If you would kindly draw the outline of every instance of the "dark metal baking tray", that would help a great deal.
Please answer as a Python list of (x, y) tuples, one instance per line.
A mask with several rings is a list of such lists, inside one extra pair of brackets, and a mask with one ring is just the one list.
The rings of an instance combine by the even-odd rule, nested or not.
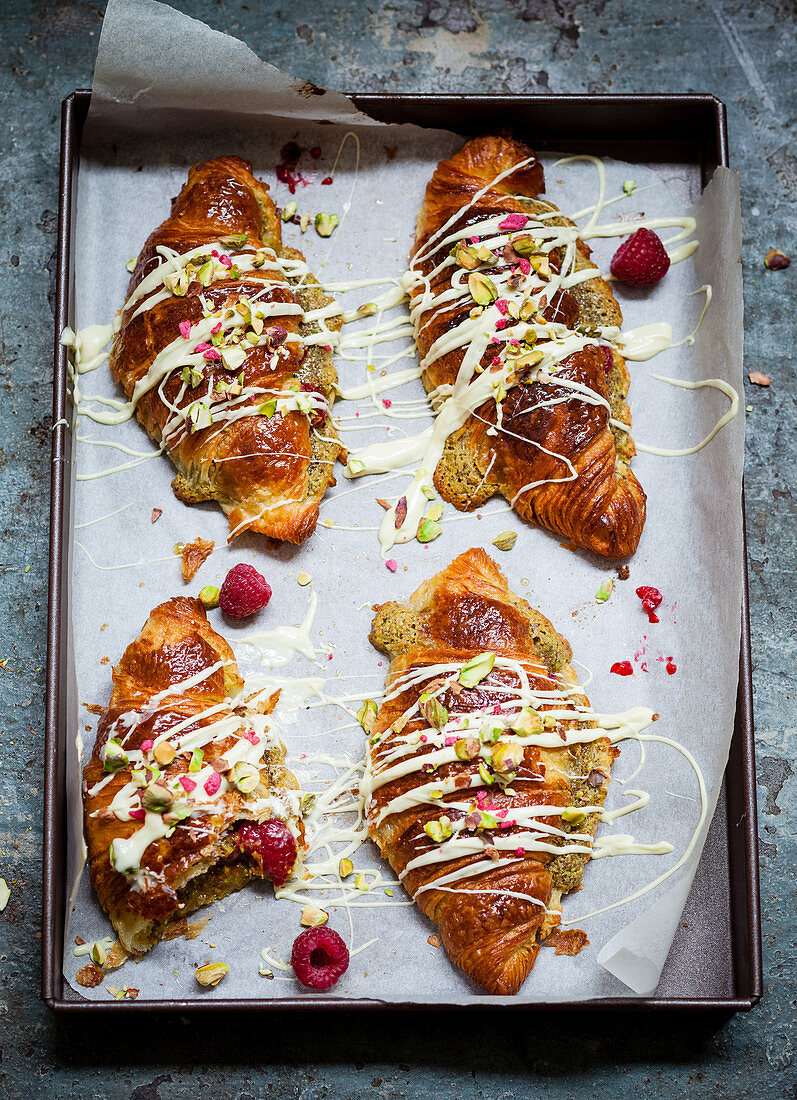
[[(69, 409), (67, 355), (58, 338), (73, 316), (74, 278), (71, 249), (81, 137), (91, 93), (80, 89), (62, 102), (59, 222), (55, 323), (52, 461), (43, 856), (42, 997), (52, 1009), (72, 1012), (107, 1010), (130, 1012), (176, 1010), (181, 1012), (309, 1007), (304, 999), (197, 1000), (96, 1002), (85, 999), (65, 982), (62, 969), (66, 883), (66, 816), (65, 755), (70, 732), (66, 729), (69, 637), (67, 607), (71, 565), (69, 531), (72, 441), (62, 421)], [(577, 1004), (517, 1005), (525, 1009), (692, 1009), (733, 1011), (752, 1008), (762, 996), (762, 978), (749, 613), (745, 546), (740, 669), (734, 732), (722, 791), (694, 883), (656, 995), (648, 998), (605, 998)], [(514, 131), (538, 148), (597, 153), (643, 162), (698, 164), (704, 186), (717, 166), (729, 164), (724, 105), (711, 95), (633, 96), (490, 96), (354, 95), (356, 106), (384, 122), (408, 122), (469, 133), (491, 131), (512, 119)], [(411, 1006), (333, 996), (321, 1003), (328, 1008), (394, 1008)], [(475, 1007), (489, 1007), (489, 1000), (478, 1000)]]

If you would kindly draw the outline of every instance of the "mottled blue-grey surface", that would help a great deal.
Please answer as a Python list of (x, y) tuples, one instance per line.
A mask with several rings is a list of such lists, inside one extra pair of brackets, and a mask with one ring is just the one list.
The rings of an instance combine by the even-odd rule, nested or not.
[(56, 1019), (39, 1001), (39, 904), (52, 316), (60, 102), (73, 88), (89, 86), (104, 4), (87, 1), (4, 0), (0, 8), (0, 202), (3, 230), (0, 239), (0, 447), (3, 607), (0, 629), (0, 695), (3, 719), (0, 752), (0, 872), (11, 888), (11, 900), (0, 918), (0, 1096), (175, 1098), (179, 1097), (414, 1097), (445, 1098), (550, 1096), (787, 1097), (795, 1096), (795, 911), (794, 648), (794, 504), (788, 476), (796, 467), (791, 314), (797, 266), (777, 273), (764, 270), (763, 255), (773, 245), (796, 257), (797, 143), (795, 137), (797, 45), (793, 3), (696, 0), (644, 3), (631, 0), (451, 0), (414, 2), (189, 0), (175, 6), (248, 41), (261, 56), (304, 77), (348, 91), (545, 92), (713, 92), (728, 104), (732, 164), (742, 172), (747, 368), (771, 376), (768, 389), (745, 383), (749, 411), (746, 477), (759, 785), (765, 996), (754, 1011), (728, 1019), (633, 1015), (620, 1017), (418, 1013), (157, 1021), (125, 1026)]

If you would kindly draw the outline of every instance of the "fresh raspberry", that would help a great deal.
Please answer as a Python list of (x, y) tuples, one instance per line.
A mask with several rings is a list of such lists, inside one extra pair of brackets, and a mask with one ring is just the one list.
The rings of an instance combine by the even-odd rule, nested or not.
[(668, 271), (671, 261), (658, 234), (645, 228), (639, 228), (619, 246), (611, 261), (611, 273), (618, 280), (629, 285), (650, 286), (657, 284)]
[(237, 833), (237, 842), (242, 851), (248, 852), (261, 863), (263, 874), (271, 878), (275, 886), (280, 886), (286, 882), (296, 861), (297, 849), (295, 838), (284, 823), (278, 820), (272, 819), (264, 822), (246, 822), (239, 827)]
[(271, 601), (272, 589), (262, 576), (252, 566), (245, 564), (237, 564), (227, 574), (219, 592), (219, 606), (226, 615), (235, 618), (246, 617), (264, 608)]
[(661, 592), (656, 588), (649, 586), (640, 586), (636, 591), (636, 595), (641, 599), (643, 609), (648, 613), (649, 622), (658, 624), (659, 620), (655, 614), (655, 610), (661, 603), (663, 598)]
[(325, 990), (331, 988), (341, 978), (348, 968), (350, 957), (345, 943), (338, 933), (325, 926), (307, 928), (294, 941), (291, 959), (291, 963), (296, 976), (303, 985), (314, 989)]

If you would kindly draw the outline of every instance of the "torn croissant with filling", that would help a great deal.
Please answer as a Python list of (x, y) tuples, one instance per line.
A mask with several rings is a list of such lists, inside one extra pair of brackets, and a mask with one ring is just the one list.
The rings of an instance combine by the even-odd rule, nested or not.
[(545, 617), (510, 591), (502, 571), (482, 549), (471, 549), (418, 588), (406, 604), (391, 602), (378, 606), (370, 635), (372, 643), (391, 658), (385, 699), (378, 711), (374, 702), (360, 714), (370, 734), (364, 793), (369, 833), (421, 911), (437, 924), (442, 942), (452, 961), (490, 994), (516, 994), (533, 967), (541, 944), (548, 940), (561, 953), (575, 954), (589, 941), (581, 930), (560, 929), (563, 895), (580, 887), (617, 751), (577, 683), (570, 646)]
[(113, 694), (100, 722), (93, 754), (84, 771), (83, 791), (86, 835), (92, 884), (126, 951), (140, 955), (161, 939), (172, 922), (258, 878), (267, 877), (279, 886), (293, 874), (305, 846), (298, 781), (284, 765), (285, 747), (270, 731), (268, 715), (279, 698), (236, 700), (243, 686), (230, 645), (210, 627), (203, 605), (195, 598), (176, 597), (156, 607), (113, 671)]
[(138, 256), (123, 309), (118, 319), (110, 362), (113, 378), (124, 387), (129, 403), (122, 416), (135, 414), (151, 436), (168, 454), (179, 471), (172, 484), (175, 494), (186, 503), (216, 500), (229, 518), (230, 538), (246, 530), (299, 544), (315, 531), (321, 498), (334, 481), (333, 468), (342, 447), (328, 415), (337, 380), (327, 334), (321, 332), (317, 320), (323, 316), (327, 330), (341, 327), (334, 303), (322, 293), (299, 252), (282, 246), (280, 218), (264, 184), (253, 176), (248, 162), (228, 155), (192, 168), (167, 220), (151, 233)]
[(531, 149), (521, 143), (498, 137), (474, 138), (450, 159), (440, 163), (427, 187), (406, 282), (425, 386), (438, 413), (436, 449), (425, 461), (442, 496), (461, 510), (474, 510), (500, 492), (522, 517), (611, 560), (635, 553), (645, 521), (646, 497), (628, 463), (635, 452), (626, 400), (630, 378), (622, 356), (609, 345), (604, 330), (617, 332), (623, 316), (608, 284), (601, 278), (575, 225), (539, 195), (545, 190), (542, 168)]

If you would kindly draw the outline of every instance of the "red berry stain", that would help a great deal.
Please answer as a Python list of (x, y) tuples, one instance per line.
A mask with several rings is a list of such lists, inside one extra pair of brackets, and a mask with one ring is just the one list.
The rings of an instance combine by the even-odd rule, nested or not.
[(333, 179), (331, 175), (322, 179), (321, 182), (322, 185), (329, 185), (333, 183)]
[(296, 192), (297, 185), (301, 184), (304, 188), (308, 185), (309, 181), (305, 180), (298, 169), (293, 170), (288, 166), (284, 164), (278, 164), (275, 169), (277, 178), (280, 182), (287, 184), (291, 195)]
[(329, 989), (341, 978), (348, 968), (350, 959), (348, 950), (345, 943), (338, 933), (325, 926), (308, 929), (297, 936), (292, 949), (291, 964), (298, 980), (306, 987), (321, 990)]
[(311, 148), (309, 152), (311, 157), (316, 160), (320, 158), (322, 154), (322, 151), (320, 147), (316, 146)]
[(628, 676), (633, 675), (633, 669), (629, 660), (617, 662), (610, 667), (610, 672), (622, 676)]
[(297, 848), (295, 838), (284, 823), (275, 819), (262, 822), (244, 822), (237, 831), (237, 841), (241, 850), (252, 855), (261, 866), (263, 875), (270, 877), (276, 886), (282, 885), (288, 878), (296, 860)]
[(636, 589), (637, 596), (641, 599), (643, 608), (646, 612), (650, 623), (659, 623), (659, 618), (654, 614), (655, 610), (661, 603), (663, 598), (661, 592), (656, 588), (649, 586), (641, 586)]
[(665, 666), (666, 670), (669, 675), (673, 675), (677, 670), (677, 666), (674, 662), (672, 657), (669, 657)]

